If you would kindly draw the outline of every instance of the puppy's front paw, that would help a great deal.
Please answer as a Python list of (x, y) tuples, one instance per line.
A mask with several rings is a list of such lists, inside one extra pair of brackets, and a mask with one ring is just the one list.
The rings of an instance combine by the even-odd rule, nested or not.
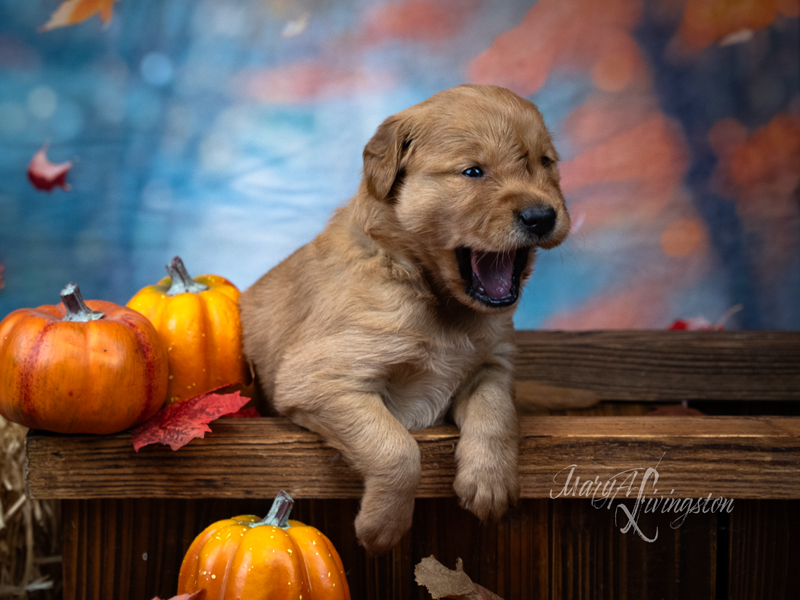
[(453, 487), (460, 499), (461, 506), (470, 511), (483, 521), (490, 516), (494, 519), (499, 519), (507, 510), (509, 502), (515, 505), (519, 496), (519, 484), (517, 468), (517, 448), (506, 447), (501, 449), (487, 445), (467, 441), (462, 439), (457, 450), (457, 472)]
[(375, 555), (382, 554), (390, 550), (399, 543), (402, 537), (411, 527), (414, 505), (414, 493), (409, 495), (403, 492), (389, 493), (371, 492), (367, 486), (367, 490), (363, 498), (360, 511), (355, 521), (355, 527), (358, 540), (368, 553)]

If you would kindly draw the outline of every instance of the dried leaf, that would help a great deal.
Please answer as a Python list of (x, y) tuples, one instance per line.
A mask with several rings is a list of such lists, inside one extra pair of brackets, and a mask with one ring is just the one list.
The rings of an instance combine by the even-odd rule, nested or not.
[(98, 13), (103, 22), (108, 24), (112, 18), (113, 4), (118, 0), (64, 0), (54, 12), (48, 22), (40, 28), (39, 32), (48, 31), (57, 28), (73, 25), (85, 21), (94, 15)]
[(0, 264), (0, 290), (1, 290), (5, 287), (5, 283), (3, 278), (3, 274), (5, 269), (5, 265), (4, 264)]
[(41, 190), (50, 191), (57, 186), (61, 187), (67, 192), (70, 188), (66, 181), (66, 176), (72, 165), (71, 161), (57, 164), (51, 163), (48, 159), (46, 155), (48, 145), (46, 143), (41, 149), (34, 154), (28, 166), (28, 177), (34, 187)]
[(463, 561), (459, 558), (456, 563), (456, 570), (448, 569), (432, 556), (423, 559), (415, 568), (415, 579), (420, 586), (424, 585), (434, 599), (445, 598), (450, 598), (458, 600), (502, 600), (500, 597), (483, 587), (472, 582), (463, 570)]
[(206, 432), (211, 432), (209, 423), (225, 415), (239, 411), (250, 400), (237, 391), (229, 394), (206, 393), (190, 399), (165, 406), (149, 420), (133, 430), (132, 444), (137, 453), (141, 447), (155, 443), (169, 445), (174, 452), (195, 438), (203, 438)]

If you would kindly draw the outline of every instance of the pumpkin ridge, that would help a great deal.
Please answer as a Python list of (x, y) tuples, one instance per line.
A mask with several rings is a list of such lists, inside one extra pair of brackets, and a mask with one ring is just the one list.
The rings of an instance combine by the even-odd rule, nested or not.
[(34, 390), (38, 373), (38, 368), (39, 357), (48, 331), (56, 323), (49, 323), (45, 321), (44, 325), (38, 332), (31, 344), (32, 351), (24, 353), (24, 358), (21, 363), (22, 368), (18, 369), (19, 377), (19, 413), (32, 420), (29, 428), (36, 429), (39, 425), (40, 416), (35, 400)]
[[(198, 302), (199, 310), (199, 317), (203, 333), (202, 337), (203, 353), (204, 356), (215, 356), (217, 347), (216, 338), (216, 330), (212, 323), (210, 316), (210, 309), (208, 300), (205, 296), (205, 292), (201, 292), (204, 301)], [(212, 387), (212, 383), (216, 381), (218, 360), (209, 360), (207, 363), (203, 373), (202, 387), (207, 388)]]
[(135, 324), (130, 324), (130, 329), (126, 333), (138, 342), (135, 346), (135, 351), (140, 358), (144, 367), (144, 393), (146, 400), (142, 405), (135, 418), (134, 426), (145, 420), (151, 408), (154, 394), (154, 387), (155, 383), (154, 378), (156, 374), (152, 361), (152, 354), (142, 347), (143, 344), (150, 346), (148, 342), (138, 329)]
[(329, 549), (331, 557), (339, 574), (341, 584), (343, 587), (343, 600), (350, 600), (351, 597), (348, 583), (346, 578), (344, 566), (340, 556), (335, 549), (334, 545), (328, 537), (321, 531), (317, 530), (317, 532)]
[(222, 521), (210, 525), (198, 535), (190, 545), (182, 562), (179, 574), (178, 594), (190, 593), (197, 590), (198, 576), (200, 556), (203, 546), (216, 534), (219, 529), (229, 526), (233, 524), (233, 519)]
[[(305, 576), (311, 599), (322, 598), (333, 600), (349, 599), (349, 588), (340, 565), (341, 560), (333, 545), (323, 533), (314, 527), (305, 525), (291, 529), (287, 532), (301, 556)], [(314, 586), (314, 582), (320, 582), (320, 585)]]
[(311, 575), (309, 569), (308, 560), (305, 552), (305, 548), (298, 544), (296, 538), (288, 532), (295, 528), (289, 528), (286, 533), (295, 551), (300, 558), (300, 575), (302, 579), (301, 587), (306, 588), (308, 591), (309, 597), (313, 600), (315, 597), (315, 593), (312, 584)]
[[(145, 368), (145, 392), (147, 400), (143, 405), (136, 418), (134, 425), (138, 424), (152, 417), (163, 404), (166, 399), (166, 387), (163, 383), (168, 375), (157, 373), (157, 366), (166, 364), (166, 351), (161, 344), (160, 349), (153, 342), (161, 339), (158, 333), (148, 320), (140, 320), (136, 314), (124, 314), (119, 320), (129, 325), (138, 342), (135, 347), (143, 355)], [(145, 335), (144, 330), (152, 326), (154, 336)], [(158, 359), (161, 353), (161, 360)]]
[(238, 354), (231, 355), (230, 350), (231, 345), (236, 343), (236, 339), (241, 337), (238, 333), (240, 326), (238, 310), (238, 305), (232, 303), (229, 297), (216, 292), (212, 297), (217, 301), (207, 300), (204, 304), (204, 314), (206, 325), (206, 355), (214, 356), (214, 360), (209, 362), (208, 384), (225, 385), (244, 379), (240, 349)]
[[(234, 541), (230, 550), (227, 555), (227, 560), (225, 564), (219, 588), (221, 600), (228, 597), (228, 588), (231, 572), (233, 568), (234, 559), (237, 557), (239, 547), (244, 540), (244, 536), (239, 536), (239, 539)], [(221, 548), (227, 548), (227, 544), (221, 538), (223, 532), (235, 528), (237, 534), (240, 530), (245, 531), (239, 523), (233, 523), (217, 530), (218, 539), (221, 543)], [(233, 588), (231, 591), (235, 594), (236, 583), (235, 578), (232, 582)], [(230, 534), (228, 539), (232, 538), (234, 534)]]
[[(16, 375), (16, 370), (9, 368), (6, 364), (6, 368), (0, 371), (0, 414), (12, 421), (16, 416), (18, 411), (17, 404), (21, 397), (18, 392), (20, 384), (19, 379)], [(22, 320), (22, 308), (9, 314), (0, 324), (0, 356), (13, 355), (12, 361), (16, 360), (17, 353), (10, 350), (16, 350), (18, 343), (16, 339), (16, 331)]]
[[(94, 402), (100, 402), (110, 390), (106, 389), (105, 365), (95, 366), (92, 356), (99, 341), (103, 337), (101, 331), (87, 322), (61, 322), (70, 324), (70, 331), (82, 338), (80, 343), (75, 346), (83, 352), (79, 360), (81, 365), (89, 365), (88, 370), (81, 369), (79, 378), (76, 368), (74, 375), (74, 387), (78, 395), (69, 397), (69, 404), (74, 403), (74, 410), (70, 411), (72, 418), (64, 428), (68, 432), (73, 432), (76, 421), (85, 423), (90, 421), (92, 429), (105, 424), (105, 420), (102, 415), (98, 416), (94, 408)], [(104, 320), (103, 329), (116, 329), (116, 325), (111, 318)], [(112, 358), (116, 353), (116, 348), (112, 348)], [(117, 381), (115, 383), (124, 385), (124, 382)]]

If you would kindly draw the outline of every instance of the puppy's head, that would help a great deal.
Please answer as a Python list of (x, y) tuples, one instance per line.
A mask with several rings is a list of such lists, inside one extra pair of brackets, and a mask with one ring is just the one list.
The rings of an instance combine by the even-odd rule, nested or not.
[(530, 272), (537, 248), (553, 248), (564, 240), (570, 228), (570, 220), (559, 185), (558, 157), (542, 118), (535, 105), (500, 87), (467, 85), (447, 90), (386, 120), (364, 149), (364, 178), (362, 192), (373, 205), (370, 233), (419, 265), (432, 282), (436, 292), (482, 312), (493, 312), (513, 307)]

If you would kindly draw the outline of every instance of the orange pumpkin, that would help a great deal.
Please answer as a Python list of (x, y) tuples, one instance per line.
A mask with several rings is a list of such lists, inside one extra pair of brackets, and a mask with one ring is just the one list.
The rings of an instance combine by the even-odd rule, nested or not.
[(61, 293), (63, 304), (19, 309), (9, 314), (0, 324), (0, 413), (6, 418), (30, 428), (66, 433), (108, 434), (118, 432), (149, 419), (163, 404), (166, 396), (168, 369), (167, 354), (155, 329), (149, 321), (133, 310), (105, 301), (83, 301), (77, 285), (69, 284)]
[(266, 517), (262, 519), (252, 515), (239, 516), (214, 523), (197, 536), (186, 553), (179, 572), (178, 595), (205, 589), (205, 600), (239, 599), (244, 600), (350, 600), (350, 594), (341, 559), (329, 539), (317, 529), (288, 519), (293, 502), (286, 492), (280, 492)]
[(238, 302), (240, 291), (228, 279), (215, 275), (201, 275), (192, 279), (179, 257), (175, 257), (167, 267), (169, 275), (154, 285), (143, 288), (126, 305), (146, 316), (154, 325), (168, 351), (170, 371), (167, 404), (191, 398), (214, 389), (232, 384), (247, 384), (250, 379), (250, 372), (242, 350), (242, 338)]

